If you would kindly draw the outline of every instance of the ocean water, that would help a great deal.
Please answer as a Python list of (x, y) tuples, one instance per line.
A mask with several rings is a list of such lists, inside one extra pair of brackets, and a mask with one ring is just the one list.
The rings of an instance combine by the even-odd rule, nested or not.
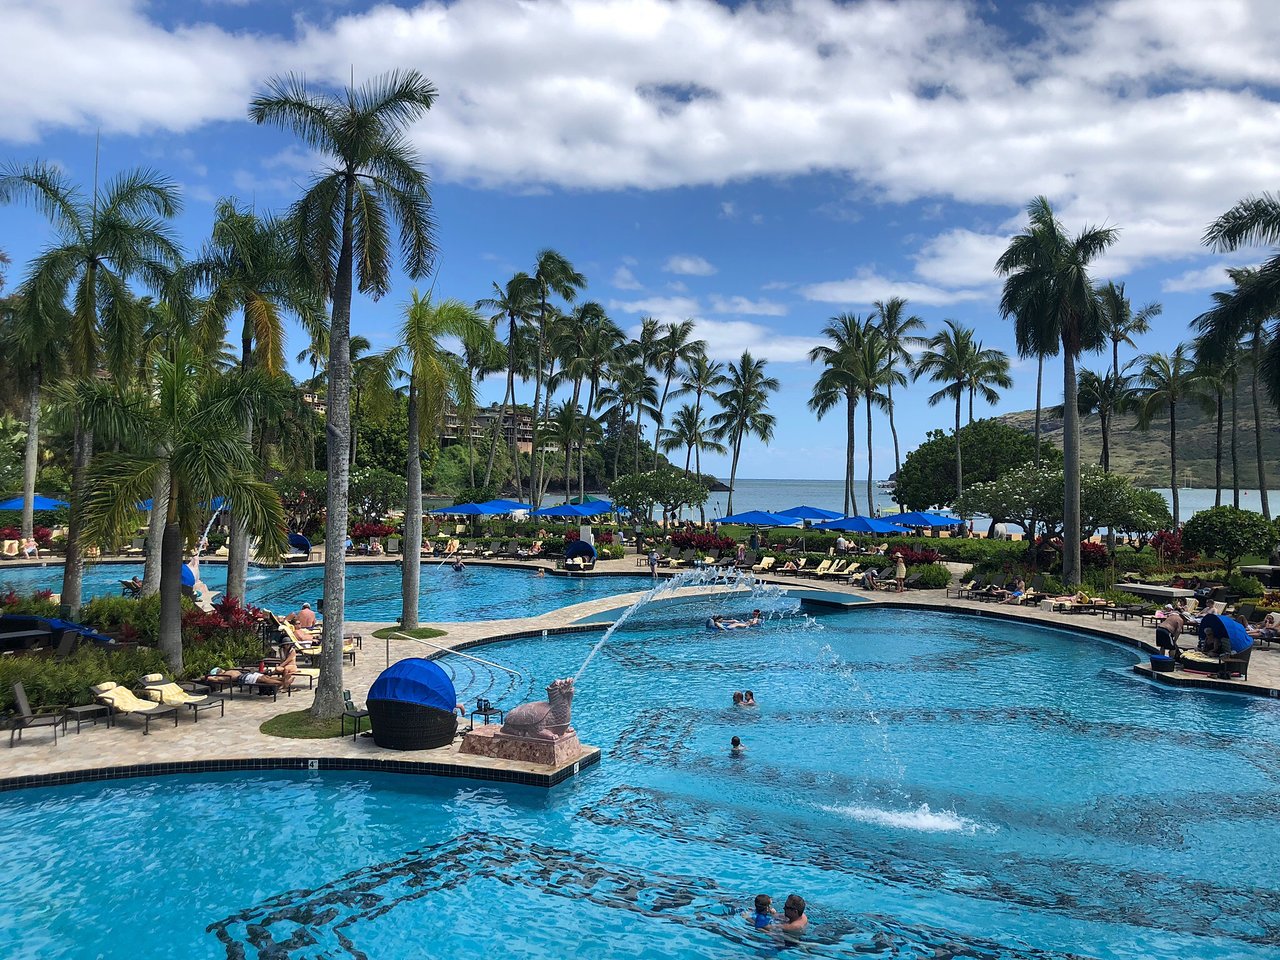
[[(477, 782), (360, 773), (204, 775), (87, 784), (0, 794), (0, 881), (15, 894), (0, 913), (0, 956), (17, 960), (201, 957), (350, 960), (407, 957), (632, 958), (678, 960), (791, 957), (1016, 960), (1262, 960), (1280, 955), (1280, 705), (1266, 700), (1160, 688), (1131, 674), (1132, 651), (1070, 632), (947, 614), (884, 610), (772, 617), (757, 629), (711, 633), (700, 626), (709, 611), (740, 615), (751, 600), (722, 594), (687, 605), (644, 608), (607, 642), (577, 685), (572, 719), (583, 741), (603, 748), (602, 764), (551, 791)], [(461, 700), (487, 696), (505, 707), (539, 697), (550, 679), (575, 674), (598, 634), (521, 639), (486, 647), (483, 656), (519, 672), (518, 678), (462, 658), (445, 658)], [(804, 896), (811, 928), (795, 942), (752, 929), (741, 916), (757, 893)], [(752, 688), (759, 708), (734, 708), (731, 693)], [(91, 728), (80, 736), (130, 738), (136, 730)], [(729, 754), (733, 735), (748, 747), (744, 755)]]

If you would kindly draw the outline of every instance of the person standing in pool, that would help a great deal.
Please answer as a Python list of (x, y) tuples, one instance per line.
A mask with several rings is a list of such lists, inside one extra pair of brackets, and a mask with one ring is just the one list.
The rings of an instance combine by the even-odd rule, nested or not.
[(648, 563), (651, 573), (651, 577), (656, 580), (657, 577), (658, 563), (658, 554), (656, 549), (651, 549), (648, 554)]
[(466, 568), (460, 556), (455, 556), (451, 565), (453, 571), (457, 572), (461, 572)]
[(779, 924), (774, 925), (773, 929), (785, 932), (801, 933), (807, 928), (809, 922), (805, 912), (806, 908), (805, 900), (797, 894), (790, 894), (784, 903), (783, 922)]
[(752, 707), (758, 706), (754, 696), (753, 691), (749, 690), (745, 690), (742, 695), (742, 699), (741, 706)]

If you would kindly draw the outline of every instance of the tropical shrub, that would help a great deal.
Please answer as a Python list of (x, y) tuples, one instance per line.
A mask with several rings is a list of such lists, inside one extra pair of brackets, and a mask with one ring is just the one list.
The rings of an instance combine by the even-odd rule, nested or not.
[(350, 536), (355, 540), (379, 539), (390, 536), (396, 533), (396, 527), (382, 522), (356, 522), (350, 526)]
[(917, 583), (918, 588), (929, 589), (943, 589), (950, 584), (952, 577), (950, 572), (944, 565), (936, 563), (927, 563), (920, 565), (908, 566), (907, 571), (909, 577), (919, 575), (920, 579)]
[(899, 546), (894, 548), (897, 552), (901, 554), (905, 563), (909, 566), (919, 566), (936, 564), (940, 555), (937, 549), (930, 547)]
[(1239, 558), (1252, 553), (1268, 553), (1277, 540), (1277, 527), (1258, 513), (1225, 505), (1198, 512), (1184, 524), (1182, 535), (1183, 541), (1188, 549), (1220, 558), (1230, 573)]
[(29, 656), (0, 658), (0, 711), (13, 709), (12, 685), (21, 681), (33, 707), (82, 705), (91, 702), (90, 686), (110, 681), (132, 687), (144, 674), (166, 671), (165, 657), (157, 650), (143, 647), (122, 651), (106, 651), (97, 646), (83, 645), (69, 657), (63, 659)]
[(693, 549), (704, 552), (712, 550), (730, 550), (736, 547), (735, 541), (730, 537), (703, 532), (677, 531), (671, 534), (671, 545), (682, 550)]
[(1083, 567), (1110, 567), (1111, 558), (1105, 545), (1089, 541), (1081, 542), (1081, 562)]
[(1229, 574), (1224, 582), (1230, 593), (1236, 594), (1243, 598), (1261, 598), (1265, 591), (1263, 584), (1256, 578), (1239, 574)]
[[(44, 526), (33, 526), (33, 537), (41, 548), (49, 548), (52, 543), (52, 529)], [(22, 540), (20, 527), (13, 526), (0, 527), (0, 540)]]
[(44, 617), (55, 617), (58, 613), (58, 605), (52, 601), (52, 591), (45, 589), (39, 589), (28, 595), (22, 595), (10, 588), (0, 594), (0, 613)]
[(1176, 563), (1194, 560), (1197, 556), (1196, 552), (1187, 548), (1184, 544), (1182, 530), (1160, 530), (1150, 539), (1150, 545), (1158, 555), (1163, 556), (1167, 562)]
[[(114, 596), (101, 596), (93, 598), (82, 608), (81, 622), (123, 640), (151, 644), (157, 643), (159, 635), (160, 596), (154, 595), (138, 599)], [(184, 606), (189, 606), (191, 601), (184, 599)]]

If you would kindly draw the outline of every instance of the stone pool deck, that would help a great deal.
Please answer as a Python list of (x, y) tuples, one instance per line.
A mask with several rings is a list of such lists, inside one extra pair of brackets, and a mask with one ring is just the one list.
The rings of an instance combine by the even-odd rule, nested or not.
[[(353, 769), (499, 780), (551, 786), (599, 761), (600, 749), (591, 746), (577, 763), (551, 768), (458, 754), (457, 744), (439, 750), (406, 752), (378, 748), (369, 737), (296, 740), (266, 736), (258, 728), (271, 716), (310, 707), (313, 693), (304, 688), (275, 702), (266, 697), (239, 695), (228, 701), (224, 717), (207, 712), (197, 724), (184, 714), (176, 727), (161, 720), (153, 722), (150, 735), (144, 736), (139, 721), (121, 718), (115, 727), (85, 725), (78, 735), (73, 729), (54, 746), (47, 730), (33, 730), (13, 749), (0, 748), (0, 790), (49, 783), (169, 773), (185, 770), (290, 769)], [(1063, 615), (1032, 608), (947, 598), (943, 591), (867, 592), (843, 586), (785, 577), (767, 577), (765, 582), (816, 592), (836, 601), (857, 598), (866, 601), (850, 608), (855, 611), (889, 607), (960, 613), (1018, 621), (1090, 634), (1135, 647), (1135, 671), (1161, 683), (1280, 698), (1280, 649), (1254, 649), (1247, 681), (1224, 681), (1181, 672), (1153, 676), (1145, 665), (1154, 631), (1137, 620), (1113, 620), (1097, 615)], [(446, 635), (427, 641), (373, 639), (373, 631), (388, 624), (348, 622), (347, 627), (365, 635), (364, 647), (344, 672), (344, 687), (351, 688), (356, 703), (362, 704), (369, 686), (389, 661), (471, 647), (503, 639), (554, 632), (598, 632), (609, 618), (584, 625), (578, 621), (627, 606), (642, 594), (635, 592), (577, 604), (539, 616), (475, 622), (423, 624), (445, 630)], [(603, 572), (636, 573), (633, 557), (598, 565)]]

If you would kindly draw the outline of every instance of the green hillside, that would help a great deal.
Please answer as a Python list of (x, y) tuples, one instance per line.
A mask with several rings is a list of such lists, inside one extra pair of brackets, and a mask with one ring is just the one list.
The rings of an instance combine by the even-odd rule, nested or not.
[[(1144, 486), (1167, 487), (1169, 483), (1169, 425), (1167, 416), (1153, 421), (1148, 431), (1138, 430), (1136, 416), (1120, 415), (1112, 427), (1110, 467)], [(1213, 487), (1216, 415), (1212, 407), (1207, 410), (1195, 404), (1181, 404), (1178, 409), (1179, 473), (1184, 485), (1206, 488)], [(1250, 380), (1243, 378), (1239, 386), (1237, 420), (1240, 485), (1245, 488), (1258, 488), (1255, 452), (1254, 423)], [(1280, 480), (1280, 416), (1264, 389), (1261, 395), (1264, 461), (1269, 481), (1273, 486)], [(1083, 419), (1082, 460), (1087, 463), (1099, 462), (1101, 449), (1101, 428), (1096, 415)], [(1223, 455), (1223, 486), (1231, 487), (1230, 435), (1231, 425), (1230, 400), (1228, 396), (1224, 418)], [(1062, 418), (1042, 416), (1042, 438), (1062, 448)], [(1030, 432), (1034, 430), (1034, 409), (997, 416), (1000, 421)]]

